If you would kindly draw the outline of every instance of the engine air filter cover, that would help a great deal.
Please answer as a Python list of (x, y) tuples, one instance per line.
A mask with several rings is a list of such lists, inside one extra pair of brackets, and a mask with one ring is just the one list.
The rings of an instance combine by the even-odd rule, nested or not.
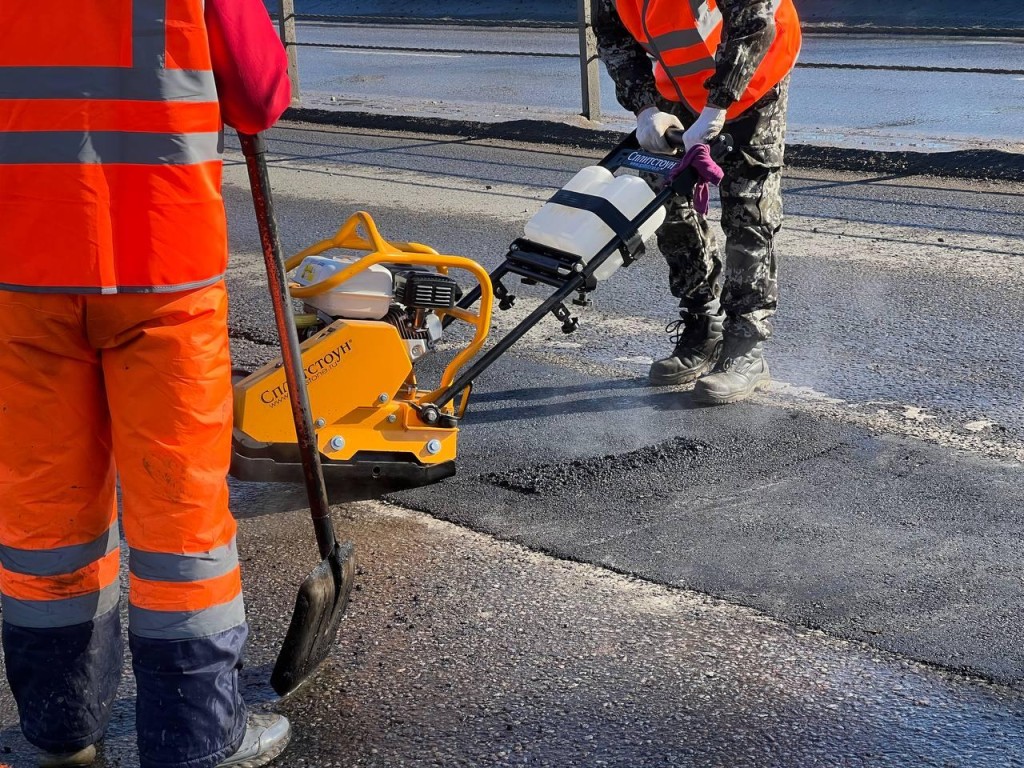
[(394, 272), (394, 299), (407, 307), (427, 309), (449, 309), (455, 307), (460, 293), (458, 284), (451, 277), (433, 272), (417, 270)]

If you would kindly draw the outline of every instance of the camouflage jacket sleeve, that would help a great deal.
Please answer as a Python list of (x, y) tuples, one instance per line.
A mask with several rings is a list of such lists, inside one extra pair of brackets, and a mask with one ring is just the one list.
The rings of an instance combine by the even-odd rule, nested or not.
[(776, 30), (773, 2), (769, 0), (718, 0), (718, 6), (723, 13), (724, 21), (722, 40), (716, 55), (717, 63), (716, 72), (706, 83), (709, 93), (709, 103), (726, 109), (739, 99), (745, 91), (775, 38)]
[(651, 60), (642, 46), (635, 40), (622, 23), (615, 6), (615, 0), (595, 0), (593, 25), (598, 45), (599, 58), (603, 61), (616, 87), (617, 99), (624, 108), (636, 113), (645, 107), (662, 102), (656, 87)]

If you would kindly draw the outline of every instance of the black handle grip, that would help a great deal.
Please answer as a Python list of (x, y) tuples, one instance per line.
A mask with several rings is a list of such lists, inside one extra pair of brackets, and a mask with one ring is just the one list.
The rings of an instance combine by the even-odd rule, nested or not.
[(720, 164), (734, 149), (734, 142), (730, 134), (721, 134), (713, 140), (710, 145), (710, 151), (712, 158), (715, 162)]
[(243, 153), (246, 158), (266, 154), (266, 142), (262, 133), (254, 134), (245, 134), (240, 132), (237, 134), (240, 141)]
[(665, 134), (665, 138), (670, 147), (677, 149), (683, 149), (685, 145), (684, 142), (684, 130), (676, 128), (669, 128)]
[[(734, 150), (734, 143), (732, 137), (728, 134), (720, 134), (709, 143), (711, 155), (715, 162), (720, 163)], [(666, 131), (665, 136), (666, 140), (671, 147), (678, 149), (683, 149), (685, 145), (684, 140), (684, 131), (676, 128), (671, 128)]]

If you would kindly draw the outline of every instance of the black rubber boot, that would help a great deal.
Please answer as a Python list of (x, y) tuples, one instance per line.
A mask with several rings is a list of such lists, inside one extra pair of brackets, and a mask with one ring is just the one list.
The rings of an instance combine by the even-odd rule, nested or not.
[(688, 383), (695, 380), (715, 365), (722, 344), (724, 315), (704, 315), (682, 314), (681, 319), (670, 323), (666, 328), (675, 347), (671, 355), (652, 364), (649, 375), (650, 382), (655, 385), (676, 385)]
[(743, 337), (727, 337), (724, 343), (720, 358), (712, 373), (699, 380), (694, 389), (693, 396), (696, 401), (707, 404), (726, 404), (745, 400), (756, 392), (768, 388), (771, 381), (770, 371), (763, 355), (763, 343), (760, 339)]

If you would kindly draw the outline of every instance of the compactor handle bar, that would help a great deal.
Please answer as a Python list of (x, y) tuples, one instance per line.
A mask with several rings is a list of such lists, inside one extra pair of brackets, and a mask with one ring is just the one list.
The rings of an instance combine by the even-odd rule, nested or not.
[[(598, 164), (613, 171), (625, 168), (661, 176), (667, 176), (673, 172), (683, 155), (666, 155), (650, 152), (641, 148), (634, 133), (630, 134), (601, 160)], [(712, 159), (721, 164), (734, 148), (732, 137), (722, 133), (709, 144)], [(684, 132), (678, 129), (669, 129), (666, 133), (666, 139), (670, 146), (682, 152), (684, 145)], [(692, 172), (683, 183), (674, 184), (675, 190), (667, 195), (665, 201), (674, 194), (689, 194), (698, 180)]]
[[(625, 242), (621, 236), (616, 235), (586, 264), (576, 266), (577, 270), (528, 316), (460, 374), (458, 378), (434, 398), (433, 405), (442, 407), (452, 400), (551, 311), (586, 286), (596, 284), (593, 275), (605, 261), (624, 248)], [(625, 168), (661, 175), (668, 181), (645, 208), (631, 221), (634, 231), (660, 208), (675, 196), (681, 195), (692, 198), (694, 188), (699, 180), (695, 171), (689, 166), (675, 173), (682, 159), (678, 157), (653, 154), (641, 149), (633, 131), (598, 164), (612, 171)], [(722, 134), (711, 143), (711, 156), (717, 162), (723, 160), (733, 149), (732, 137)], [(463, 309), (470, 307), (482, 296), (479, 285), (464, 296), (458, 306)], [(668, 143), (683, 146), (682, 132), (674, 129), (667, 133)], [(492, 282), (498, 282), (505, 273), (501, 266), (491, 276)]]

